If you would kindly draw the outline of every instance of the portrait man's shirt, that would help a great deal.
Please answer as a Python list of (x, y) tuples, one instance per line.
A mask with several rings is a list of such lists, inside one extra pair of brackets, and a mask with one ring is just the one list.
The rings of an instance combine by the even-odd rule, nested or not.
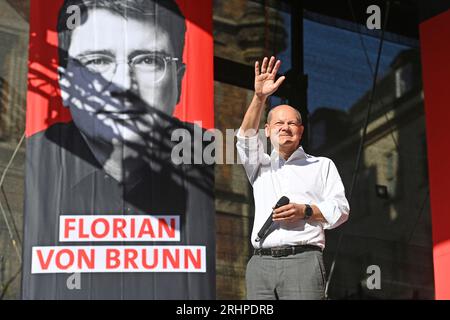
[[(128, 184), (119, 183), (104, 172), (73, 123), (53, 125), (47, 131), (35, 135), (28, 140), (28, 152), (41, 152), (41, 158), (28, 162), (27, 172), (36, 173), (27, 176), (26, 187), (46, 191), (28, 195), (26, 203), (26, 210), (31, 213), (25, 226), (25, 265), (30, 265), (31, 250), (33, 246), (80, 245), (76, 243), (58, 242), (59, 219), (60, 215), (174, 215), (180, 217), (181, 238), (177, 245), (207, 246), (207, 273), (124, 273), (120, 274), (108, 273), (81, 273), (81, 290), (68, 290), (67, 283), (68, 274), (30, 274), (30, 270), (25, 269), (23, 281), (29, 284), (23, 294), (23, 299), (211, 299), (214, 295), (214, 261), (215, 257), (214, 248), (214, 205), (211, 200), (213, 187), (213, 167), (204, 165), (186, 165), (174, 166), (167, 151), (155, 149), (155, 169), (148, 165), (139, 171), (139, 175)], [(83, 245), (171, 245), (175, 243), (159, 242), (103, 242), (99, 243), (83, 243)], [(194, 126), (174, 120), (178, 128), (192, 130)], [(49, 230), (54, 233), (43, 233), (42, 230)], [(60, 140), (60, 144), (53, 143), (55, 139)], [(170, 140), (164, 139), (166, 145)]]

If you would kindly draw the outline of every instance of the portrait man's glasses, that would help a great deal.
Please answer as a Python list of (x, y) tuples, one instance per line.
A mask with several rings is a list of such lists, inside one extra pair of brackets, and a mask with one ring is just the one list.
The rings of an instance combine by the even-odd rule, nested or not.
[(71, 59), (79, 64), (83, 77), (88, 80), (92, 78), (92, 73), (101, 75), (107, 83), (111, 82), (117, 70), (119, 64), (127, 63), (131, 70), (132, 74), (136, 76), (136, 80), (141, 81), (141, 80), (148, 84), (155, 84), (162, 81), (164, 79), (169, 68), (175, 61), (175, 64), (180, 59), (156, 53), (139, 54), (126, 61), (118, 61), (113, 56), (97, 53), (79, 56)]

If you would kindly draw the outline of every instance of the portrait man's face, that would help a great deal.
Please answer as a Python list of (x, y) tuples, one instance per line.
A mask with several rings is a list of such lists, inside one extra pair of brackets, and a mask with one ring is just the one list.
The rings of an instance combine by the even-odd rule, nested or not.
[(156, 23), (155, 15), (141, 18), (124, 17), (110, 10), (101, 8), (95, 9), (90, 8), (82, 23), (73, 30), (69, 47), (67, 64), (60, 81), (64, 105), (69, 106), (75, 124), (87, 136), (95, 140), (121, 143), (126, 142), (145, 145), (146, 136), (158, 121), (154, 109), (171, 116), (179, 96), (180, 84), (185, 70), (180, 57), (176, 57), (169, 32)]

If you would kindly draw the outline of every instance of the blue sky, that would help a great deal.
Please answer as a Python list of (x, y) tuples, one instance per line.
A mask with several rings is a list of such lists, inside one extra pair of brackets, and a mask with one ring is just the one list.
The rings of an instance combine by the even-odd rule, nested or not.
[[(372, 77), (360, 39), (359, 34), (348, 30), (315, 22), (304, 18), (304, 66), (305, 72), (308, 76), (308, 108), (310, 113), (320, 107), (326, 107), (347, 110), (364, 94), (372, 87)], [(379, 76), (386, 74), (392, 61), (400, 52), (409, 48), (408, 46), (384, 40), (380, 63)], [(379, 43), (379, 39), (371, 36), (361, 35), (374, 71), (375, 67)], [(290, 68), (290, 50), (290, 39), (287, 39), (288, 48), (277, 56), (284, 62), (279, 72), (284, 73)], [(290, 18), (289, 14), (282, 12), (286, 28), (290, 38)], [(271, 103), (276, 104), (280, 103), (279, 99), (273, 99)]]
[[(309, 76), (308, 91), (308, 108), (311, 113), (317, 108), (326, 106), (343, 110), (347, 110), (365, 93), (371, 88), (373, 79), (364, 53), (358, 33), (318, 23), (304, 19), (304, 63), (305, 73)], [(402, 51), (410, 47), (388, 41), (384, 41), (379, 72), (380, 76), (386, 74), (393, 59)], [(363, 40), (374, 71), (379, 44), (379, 39), (363, 34)]]

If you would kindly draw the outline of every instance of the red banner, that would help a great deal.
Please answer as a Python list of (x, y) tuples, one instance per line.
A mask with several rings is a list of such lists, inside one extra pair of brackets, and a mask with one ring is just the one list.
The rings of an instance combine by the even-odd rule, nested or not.
[(432, 221), (435, 292), (435, 299), (450, 299), (450, 278), (447, 273), (450, 268), (450, 211), (447, 204), (448, 194), (448, 183), (450, 179), (450, 150), (448, 146), (450, 135), (448, 128), (448, 124), (450, 117), (450, 92), (448, 85), (450, 74), (450, 65), (449, 61), (450, 51), (450, 43), (444, 35), (450, 34), (450, 10), (422, 23), (420, 27), (420, 34), (423, 75), (427, 137), (430, 194)]
[[(31, 0), (29, 70), (26, 132), (27, 142), (23, 276), (22, 297), (28, 299), (212, 299), (215, 295), (215, 246), (214, 167), (202, 160), (205, 131), (214, 127), (212, 8), (212, 0)], [(173, 151), (181, 145), (183, 155)]]

